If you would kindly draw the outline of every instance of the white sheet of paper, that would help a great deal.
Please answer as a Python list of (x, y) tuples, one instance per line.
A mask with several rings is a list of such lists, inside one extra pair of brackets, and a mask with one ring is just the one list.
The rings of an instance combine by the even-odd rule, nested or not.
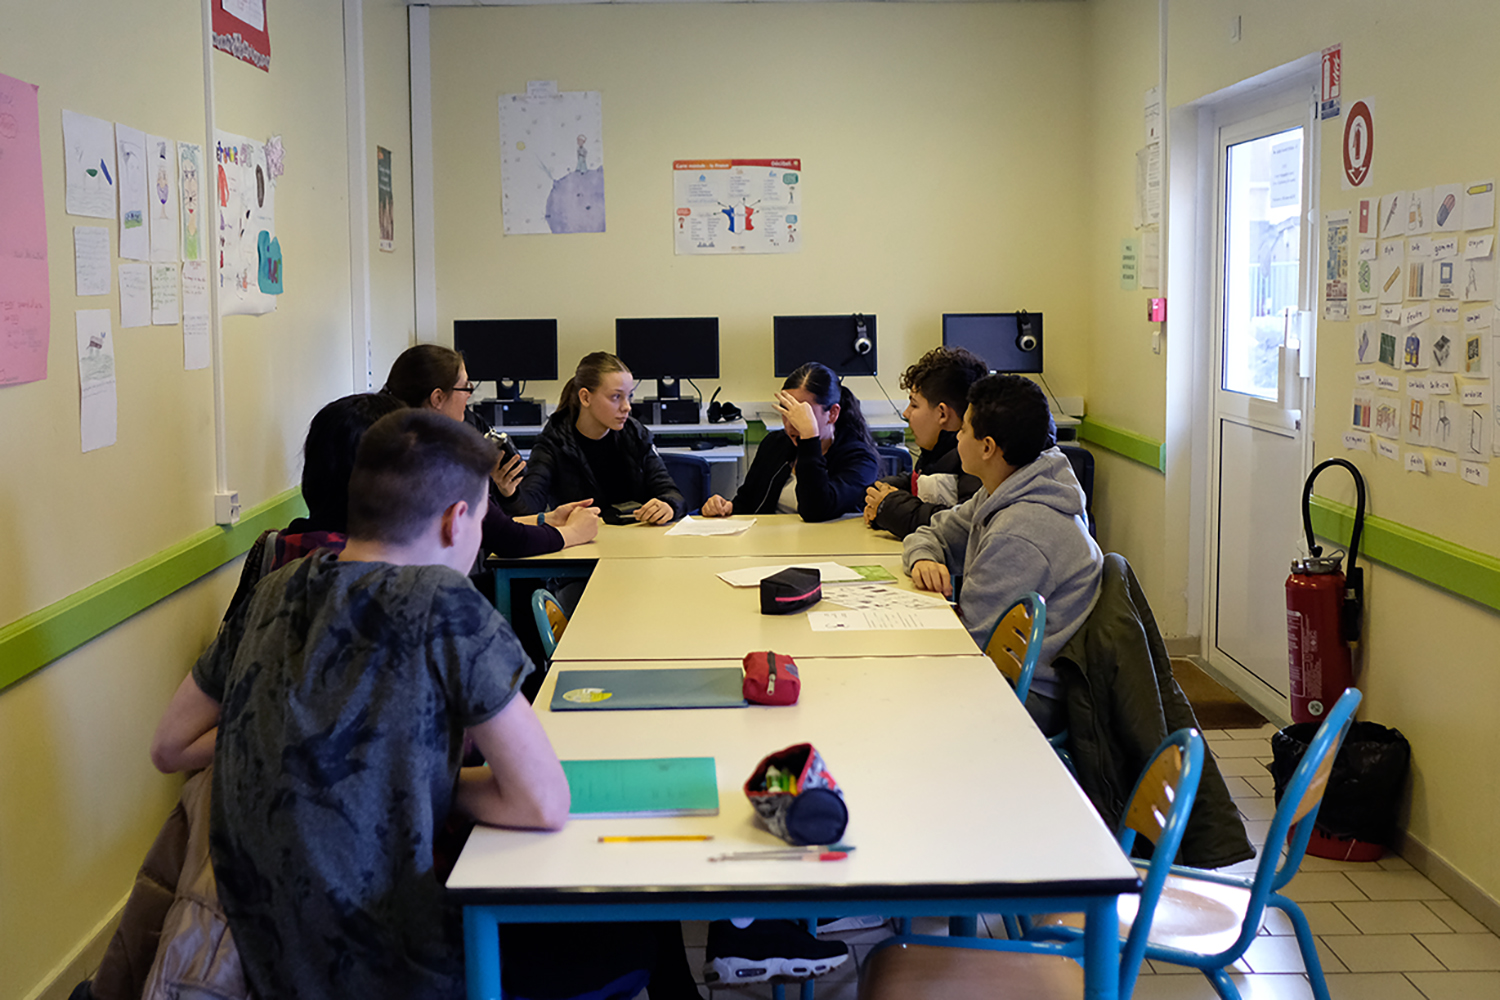
[(1484, 180), (1471, 182), (1465, 186), (1465, 192), (1463, 208), (1463, 228), (1469, 230), (1486, 229), (1494, 226), (1495, 179)]
[(177, 190), (178, 165), (175, 141), (157, 136), (146, 136), (149, 199), (150, 259), (155, 262), (176, 262), (179, 258), (179, 202)]
[(1378, 298), (1381, 303), (1399, 304), (1402, 300), (1404, 289), (1402, 282), (1404, 271), (1405, 241), (1398, 239), (1381, 242), (1379, 266), (1376, 272)]
[(1375, 442), (1377, 454), (1381, 457), (1389, 459), (1393, 461), (1400, 461), (1400, 450), (1398, 445), (1391, 441), (1376, 438)]
[(184, 264), (181, 270), (184, 347), (184, 370), (194, 370), (207, 368), (211, 362), (210, 321), (210, 306), (207, 261), (195, 261)]
[(1434, 186), (1433, 191), (1433, 230), (1440, 233), (1455, 232), (1461, 228), (1463, 220), (1463, 186), (1458, 184)]
[(718, 577), (734, 587), (758, 587), (762, 579), (788, 568), (794, 567), (815, 569), (819, 571), (822, 583), (827, 583), (843, 581), (850, 582), (864, 580), (859, 574), (846, 566), (833, 562), (799, 562), (749, 567), (720, 573)]
[(927, 609), (949, 607), (949, 601), (935, 594), (902, 590), (890, 585), (875, 583), (834, 584), (823, 591), (823, 600), (851, 610)]
[(1405, 462), (1405, 467), (1408, 472), (1415, 472), (1426, 474), (1427, 470), (1424, 453), (1420, 451), (1409, 451), (1404, 454)]
[(1383, 239), (1404, 235), (1406, 223), (1405, 208), (1406, 192), (1395, 192), (1381, 198), (1379, 205), (1379, 227), (1378, 236)]
[(104, 227), (74, 226), (75, 273), (76, 294), (80, 296), (93, 295), (108, 295), (112, 288), (112, 276), (109, 230)]
[(1343, 444), (1346, 450), (1368, 452), (1370, 448), (1370, 437), (1366, 432), (1350, 431), (1343, 434)]
[(153, 325), (176, 325), (180, 320), (180, 302), (179, 269), (177, 263), (150, 264), (151, 280), (151, 321)]
[(68, 214), (113, 219), (116, 213), (116, 154), (113, 128), (110, 122), (64, 109), (62, 113), (65, 150), (65, 168), (66, 210)]
[(898, 631), (932, 629), (960, 629), (964, 627), (954, 612), (949, 607), (927, 609), (847, 611), (812, 611), (807, 615), (812, 631), (862, 631), (885, 630)]
[(1461, 469), (1461, 479), (1473, 485), (1488, 487), (1488, 466), (1472, 462), (1465, 461), (1460, 463)]
[(149, 260), (151, 249), (148, 222), (148, 170), (145, 134), (139, 130), (117, 123), (115, 127), (119, 189), (119, 257), (143, 261)]
[(150, 264), (120, 264), (119, 271), (120, 306), (122, 328), (142, 327), (151, 325)]
[(1428, 188), (1407, 192), (1407, 217), (1406, 232), (1410, 235), (1420, 234), (1430, 232), (1432, 227), (1431, 209), (1432, 189)]
[(1460, 269), (1466, 275), (1463, 279), (1463, 300), (1467, 302), (1478, 301), (1489, 301), (1495, 299), (1496, 277), (1495, 257), (1491, 255), (1486, 257), (1464, 260)]
[(111, 330), (111, 312), (107, 309), (77, 311), (75, 315), (80, 385), (80, 430), (82, 451), (87, 452), (114, 444), (117, 436), (117, 400), (115, 370), (114, 336)]
[(1453, 456), (1443, 455), (1436, 455), (1432, 457), (1431, 468), (1433, 472), (1452, 474), (1458, 471), (1458, 462)]
[(729, 536), (741, 534), (756, 523), (755, 519), (737, 521), (720, 518), (709, 518), (686, 516), (665, 533), (668, 536)]

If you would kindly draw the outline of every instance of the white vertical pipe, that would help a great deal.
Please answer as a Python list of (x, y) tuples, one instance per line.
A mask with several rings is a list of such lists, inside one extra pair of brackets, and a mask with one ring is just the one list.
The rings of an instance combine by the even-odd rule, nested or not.
[(362, 0), (343, 0), (343, 13), (348, 161), (352, 376), (353, 392), (367, 391), (372, 388), (371, 355), (371, 279), (369, 201), (369, 149), (367, 145)]
[(222, 326), (219, 304), (219, 270), (217, 254), (219, 213), (215, 175), (210, 159), (214, 154), (216, 135), (215, 95), (212, 34), (212, 0), (201, 0), (204, 90), (205, 136), (205, 157), (200, 178), (200, 208), (205, 202), (213, 206), (213, 211), (204, 214), (208, 249), (209, 326), (213, 385), (217, 493), (229, 493), (227, 426)]
[(435, 241), (435, 211), (432, 116), (430, 30), (430, 12), (428, 6), (410, 6), (409, 11), (409, 42), (413, 208), (413, 235), (416, 337), (419, 342), (436, 342), (437, 336)]

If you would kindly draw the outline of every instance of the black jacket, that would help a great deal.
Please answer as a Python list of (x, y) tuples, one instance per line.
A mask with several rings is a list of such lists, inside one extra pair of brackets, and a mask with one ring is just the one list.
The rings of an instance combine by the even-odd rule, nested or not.
[[(1166, 648), (1136, 577), (1125, 559), (1116, 553), (1106, 554), (1098, 602), (1087, 620), (1052, 662), (1064, 685), (1071, 753), (1078, 783), (1113, 830), (1117, 826), (1131, 791), (1150, 756), (1170, 732), (1198, 724), (1192, 708), (1175, 680)], [(1207, 752), (1196, 800), (1180, 850), (1180, 863), (1201, 868), (1218, 868), (1254, 857), (1242, 820), (1211, 754)]]
[[(515, 515), (541, 512), (561, 504), (589, 498), (602, 499), (603, 493), (595, 479), (592, 469), (577, 442), (571, 414), (562, 409), (553, 413), (532, 448), (525, 473), (515, 493), (504, 505), (507, 512)], [(674, 520), (686, 513), (685, 499), (654, 448), (650, 431), (631, 416), (620, 431), (610, 433), (629, 471), (630, 479), (622, 493), (641, 503), (657, 497), (672, 506)]]
[[(885, 530), (902, 540), (918, 527), (929, 525), (934, 514), (949, 508), (948, 504), (921, 501), (912, 491), (913, 482), (910, 473), (879, 480), (896, 488), (897, 492), (886, 495), (879, 505), (872, 527)], [(934, 448), (923, 451), (915, 465), (916, 475), (947, 475), (956, 477), (957, 495), (955, 506), (968, 500), (983, 485), (978, 478), (963, 472), (956, 446), (956, 434), (951, 431), (942, 431)]]
[(851, 434), (841, 438), (837, 434), (827, 454), (822, 453), (821, 439), (805, 439), (794, 445), (783, 430), (770, 432), (760, 443), (745, 480), (733, 500), (735, 514), (775, 514), (779, 497), (791, 473), (792, 461), (796, 459), (797, 479), (796, 491), (798, 512), (804, 521), (818, 522), (831, 520), (863, 509), (865, 491), (878, 474), (878, 459), (872, 443)]

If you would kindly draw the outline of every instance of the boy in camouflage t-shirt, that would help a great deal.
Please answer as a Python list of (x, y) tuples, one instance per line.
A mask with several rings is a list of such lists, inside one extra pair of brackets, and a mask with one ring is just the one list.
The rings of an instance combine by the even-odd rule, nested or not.
[[(219, 891), (250, 983), (262, 997), (458, 998), (463, 992), (461, 925), (433, 872), (433, 836), (451, 808), (493, 825), (554, 829), (564, 822), (570, 805), (566, 778), (528, 702), (515, 696), (531, 665), (503, 618), (475, 591), (465, 575), (477, 554), (494, 451), (474, 430), (440, 415), (409, 409), (383, 418), (362, 439), (350, 488), (349, 544), (341, 554), (319, 553), (270, 574), (224, 628), (177, 692), (160, 726), (153, 752), (160, 762), (200, 766), (206, 746), (215, 764), (211, 845)], [(489, 763), (485, 768), (459, 768), (466, 729)]]

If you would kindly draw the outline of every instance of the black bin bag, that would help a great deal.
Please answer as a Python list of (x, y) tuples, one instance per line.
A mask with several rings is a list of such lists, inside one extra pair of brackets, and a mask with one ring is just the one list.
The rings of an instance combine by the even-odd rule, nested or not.
[[(1399, 802), (1409, 768), (1410, 744), (1398, 730), (1369, 722), (1353, 722), (1334, 761), (1325, 795), (1315, 823), (1317, 832), (1337, 841), (1355, 841), (1388, 847), (1394, 835)], [(1270, 767), (1275, 785), (1275, 798), (1278, 805), (1293, 773), (1314, 736), (1320, 723), (1290, 724), (1271, 737), (1273, 761)]]

